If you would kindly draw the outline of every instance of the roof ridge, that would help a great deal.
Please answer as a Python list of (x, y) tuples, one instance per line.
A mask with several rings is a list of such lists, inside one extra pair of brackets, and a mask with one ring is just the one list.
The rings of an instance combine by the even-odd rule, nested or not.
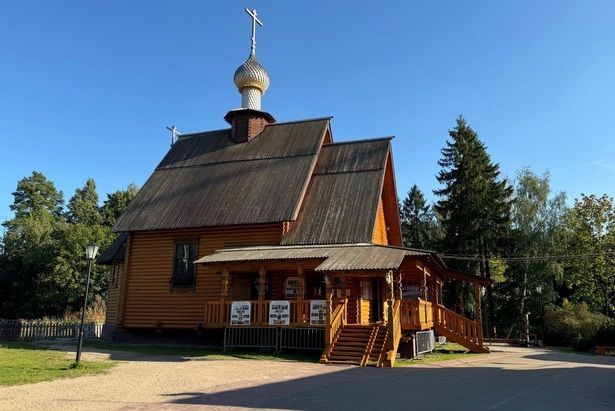
[(368, 143), (369, 142), (382, 141), (386, 140), (390, 141), (396, 137), (392, 136), (388, 136), (386, 137), (367, 138), (358, 140), (352, 140), (337, 142), (327, 144), (323, 144), (323, 148), (331, 146), (343, 145), (352, 144)]
[(185, 138), (189, 138), (194, 137), (200, 135), (218, 133), (224, 131), (229, 131), (232, 129), (230, 128), (222, 128), (220, 129), (203, 131), (199, 131), (187, 133), (182, 133), (178, 135), (178, 141)]
[(289, 121), (272, 123), (267, 125), (267, 126), (271, 126), (282, 125), (298, 123), (307, 122), (313, 122), (326, 120), (330, 120), (334, 117), (332, 116), (323, 116), (325, 117), (320, 117), (308, 119), (298, 120), (293, 120)]
[(374, 168), (355, 170), (336, 171), (326, 172), (315, 172), (312, 174), (313, 176), (324, 175), (335, 175), (342, 174), (357, 173), (368, 172), (379, 171), (384, 170), (384, 167), (377, 167), (379, 168)]

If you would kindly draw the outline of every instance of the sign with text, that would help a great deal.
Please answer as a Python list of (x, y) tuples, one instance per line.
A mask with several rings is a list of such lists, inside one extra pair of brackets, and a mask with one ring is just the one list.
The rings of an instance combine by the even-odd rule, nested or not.
[(230, 325), (250, 325), (251, 311), (251, 305), (250, 301), (233, 301), (231, 308), (231, 312)]
[(325, 300), (312, 300), (310, 304), (310, 325), (324, 325), (326, 317), (327, 305)]
[(290, 301), (271, 301), (269, 311), (269, 325), (290, 325)]

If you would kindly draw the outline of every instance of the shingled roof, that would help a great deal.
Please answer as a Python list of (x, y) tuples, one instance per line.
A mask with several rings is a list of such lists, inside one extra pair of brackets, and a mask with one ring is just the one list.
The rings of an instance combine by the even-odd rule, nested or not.
[(292, 225), (288, 233), (282, 241), (282, 245), (301, 244), (326, 244), (371, 243), (378, 205), (383, 183), (387, 158), (390, 148), (390, 138), (384, 138), (324, 145), (321, 151), (311, 180), (311, 184), (297, 219)]
[(182, 136), (172, 147), (115, 225), (114, 231), (138, 231), (239, 225), (291, 221), (295, 219), (302, 195), (306, 188), (319, 150), (329, 125), (329, 118), (268, 125), (258, 137), (246, 143), (235, 144), (229, 139), (229, 129)]

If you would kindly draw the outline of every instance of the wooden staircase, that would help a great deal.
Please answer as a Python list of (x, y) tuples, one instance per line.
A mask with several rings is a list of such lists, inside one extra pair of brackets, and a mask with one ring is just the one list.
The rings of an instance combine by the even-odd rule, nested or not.
[(483, 336), (480, 323), (476, 322), (458, 314), (439, 304), (435, 308), (436, 311), (434, 327), (434, 331), (438, 334), (444, 336), (449, 340), (459, 344), (467, 348), (472, 352), (477, 353), (488, 353), (489, 349), (483, 345)]
[(386, 344), (388, 333), (387, 327), (383, 325), (344, 325), (331, 345), (325, 352), (321, 358), (321, 363), (334, 364), (349, 364), (363, 366), (369, 365), (382, 366), (386, 353)]

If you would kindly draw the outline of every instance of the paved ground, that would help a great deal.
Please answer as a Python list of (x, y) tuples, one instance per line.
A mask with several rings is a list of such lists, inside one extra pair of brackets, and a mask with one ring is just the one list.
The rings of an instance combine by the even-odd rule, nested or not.
[[(452, 361), (389, 369), (364, 368), (275, 361), (183, 359), (175, 357), (112, 356), (123, 360), (108, 374), (10, 387), (0, 388), (0, 409), (72, 410), (107, 409), (141, 410), (226, 409), (254, 408), (316, 410), (320, 409), (365, 410), (386, 408), (424, 410), (437, 409), (490, 410), (615, 410), (615, 358), (572, 354), (536, 349), (500, 348), (491, 354), (468, 361)], [(104, 354), (87, 353), (90, 358), (104, 358)]]

